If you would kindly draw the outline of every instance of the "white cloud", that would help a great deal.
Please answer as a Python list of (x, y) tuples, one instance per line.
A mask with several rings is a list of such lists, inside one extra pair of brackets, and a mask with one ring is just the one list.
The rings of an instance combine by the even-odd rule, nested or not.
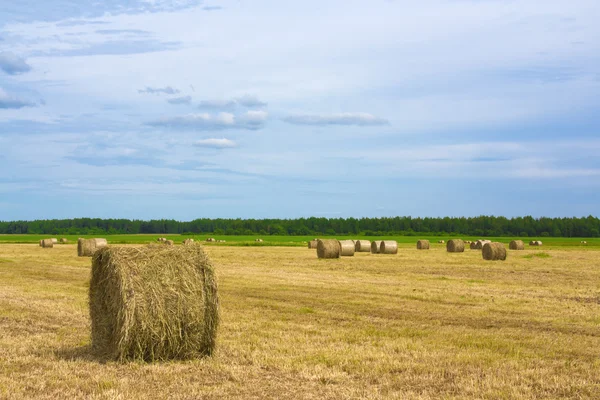
[(148, 125), (159, 127), (165, 127), (174, 129), (206, 131), (215, 130), (234, 129), (255, 130), (263, 128), (268, 116), (267, 112), (261, 111), (249, 111), (238, 116), (231, 113), (224, 112), (214, 115), (207, 113), (190, 114), (183, 116), (167, 117), (154, 121), (149, 122)]
[(31, 66), (22, 58), (18, 56), (11, 52), (2, 52), (0, 55), (0, 69), (6, 73), (10, 75), (15, 75), (31, 71)]
[(319, 115), (295, 115), (284, 118), (284, 121), (296, 125), (345, 125), (368, 126), (377, 126), (389, 124), (389, 121), (383, 118), (380, 118), (368, 113), (339, 113), (341, 114)]
[(26, 107), (35, 107), (36, 103), (11, 95), (6, 92), (0, 87), (0, 109), (18, 109)]
[(194, 143), (194, 146), (199, 147), (203, 147), (219, 149), (228, 148), (232, 148), (237, 146), (236, 142), (225, 138), (211, 138), (199, 140)]
[(180, 91), (170, 86), (166, 86), (168, 87), (159, 88), (147, 87), (146, 88), (142, 90), (138, 90), (139, 93), (152, 94), (163, 94), (172, 95), (180, 93)]
[(177, 105), (178, 104), (191, 104), (192, 100), (191, 96), (181, 96), (183, 97), (179, 97), (167, 99), (167, 101), (168, 103)]

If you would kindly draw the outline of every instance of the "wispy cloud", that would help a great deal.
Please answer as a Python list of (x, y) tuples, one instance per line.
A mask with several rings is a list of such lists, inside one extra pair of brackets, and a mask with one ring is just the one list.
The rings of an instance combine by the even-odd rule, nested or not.
[(211, 138), (199, 140), (194, 143), (194, 146), (198, 147), (202, 147), (219, 149), (228, 148), (232, 148), (237, 146), (236, 142), (225, 138)]
[(150, 32), (145, 30), (133, 29), (105, 29), (101, 30), (96, 30), (95, 32), (99, 34), (106, 35), (115, 35), (128, 34), (145, 35), (150, 34)]
[(315, 125), (319, 126), (332, 125), (344, 125), (367, 126), (375, 126), (388, 125), (389, 121), (383, 118), (380, 118), (368, 113), (340, 113), (342, 114), (320, 115), (295, 115), (284, 118), (284, 121), (291, 124), (300, 125)]
[(267, 112), (261, 111), (249, 111), (240, 115), (235, 115), (231, 113), (222, 112), (216, 115), (212, 115), (207, 113), (194, 114), (190, 114), (183, 116), (163, 118), (159, 120), (149, 122), (148, 125), (158, 127), (164, 127), (182, 130), (191, 130), (206, 131), (232, 129), (255, 130), (263, 128), (268, 116)]
[(232, 110), (236, 107), (255, 108), (262, 108), (267, 106), (266, 102), (262, 101), (255, 95), (245, 94), (245, 95), (235, 98), (227, 100), (206, 100), (199, 102), (199, 108), (204, 109)]
[(168, 86), (161, 88), (148, 87), (144, 88), (146, 89), (138, 90), (139, 93), (152, 94), (163, 94), (172, 95), (180, 93), (180, 91), (170, 86)]
[(205, 6), (204, 5), (203, 10), (208, 11), (214, 11), (221, 10), (224, 8), (220, 6)]
[(181, 96), (183, 97), (179, 97), (167, 99), (167, 101), (168, 103), (177, 105), (180, 104), (191, 104), (192, 99), (191, 96)]
[(60, 22), (55, 25), (58, 27), (72, 27), (76, 26), (97, 25), (102, 25), (110, 23), (106, 21), (96, 20), (95, 20), (73, 19), (72, 20), (68, 20)]
[(36, 103), (11, 95), (7, 93), (0, 87), (0, 109), (18, 109), (26, 107), (35, 107)]
[(31, 66), (22, 58), (18, 56), (11, 52), (2, 52), (0, 55), (0, 68), (6, 73), (10, 75), (15, 75), (27, 72), (31, 70)]

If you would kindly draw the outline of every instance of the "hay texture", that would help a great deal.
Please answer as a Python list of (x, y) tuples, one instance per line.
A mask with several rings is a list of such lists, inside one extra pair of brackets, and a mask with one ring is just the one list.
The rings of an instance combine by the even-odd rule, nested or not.
[(66, 244), (68, 243), (68, 239), (66, 238), (61, 238), (60, 241), (61, 244)]
[(42, 238), (39, 242), (39, 246), (42, 247), (43, 247), (43, 240)]
[(339, 241), (340, 249), (340, 254), (342, 257), (349, 256), (354, 256), (355, 250), (355, 244), (353, 240), (342, 240), (344, 241)]
[(215, 347), (216, 332), (219, 320), (219, 307), (216, 278), (212, 264), (200, 245), (187, 246), (105, 247), (95, 253), (92, 260), (92, 273), (89, 291), (89, 300), (92, 335), (92, 347), (97, 354), (108, 359), (123, 361), (128, 360), (141, 360), (148, 361), (174, 359), (185, 359), (212, 354)]
[(194, 244), (194, 239), (188, 238), (183, 241), (183, 245), (190, 245)]
[(381, 245), (382, 241), (372, 241), (371, 244), (371, 253), (374, 254), (379, 254), (381, 251)]
[(380, 247), (380, 253), (383, 254), (397, 254), (398, 252), (398, 245), (396, 241), (382, 241)]
[(311, 249), (316, 249), (318, 244), (318, 240), (312, 240), (308, 242), (308, 248)]
[(521, 240), (512, 240), (509, 244), (509, 249), (512, 250), (524, 250), (525, 246), (523, 241)]
[(447, 252), (457, 253), (458, 252), (464, 252), (465, 247), (464, 242), (462, 239), (452, 239), (447, 242), (446, 248), (447, 246)]
[(477, 243), (476, 241), (472, 241), (469, 245), (469, 248), (472, 250), (476, 250), (477, 248)]
[(78, 238), (78, 257), (89, 257), (93, 255), (95, 251), (99, 249), (107, 246), (107, 240), (100, 238), (88, 239)]
[(484, 260), (490, 260), (495, 261), (499, 260), (503, 261), (506, 260), (507, 252), (504, 244), (497, 242), (490, 242), (484, 244), (482, 250), (482, 255)]
[(44, 248), (53, 248), (54, 244), (53, 240), (51, 239), (43, 239), (41, 245)]
[(58, 239), (56, 238), (52, 238), (49, 240), (52, 240), (53, 244), (58, 244)]
[(420, 250), (426, 250), (430, 249), (430, 244), (429, 240), (418, 240), (417, 243), (417, 249)]
[(341, 249), (340, 244), (337, 240), (333, 239), (329, 239), (325, 240), (321, 239), (323, 240), (318, 240), (317, 247), (317, 254), (318, 258), (332, 259), (333, 258), (340, 258), (341, 254)]
[(164, 244), (168, 246), (174, 246), (174, 241), (172, 240), (167, 240), (163, 242), (165, 243)]
[(367, 240), (357, 240), (355, 244), (355, 251), (358, 252), (370, 252), (371, 250), (371, 242)]
[(486, 243), (491, 243), (491, 241), (489, 240), (477, 240), (475, 243), (475, 249), (481, 250)]

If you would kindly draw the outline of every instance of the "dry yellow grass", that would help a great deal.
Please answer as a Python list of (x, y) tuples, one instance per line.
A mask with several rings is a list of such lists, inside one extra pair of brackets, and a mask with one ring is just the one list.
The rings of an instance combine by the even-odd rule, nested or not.
[(200, 398), (283, 399), (397, 398), (440, 399), (479, 398), (489, 399), (600, 398), (600, 259), (598, 251), (546, 250), (544, 258), (536, 256), (540, 249), (511, 252), (504, 263), (485, 263), (478, 252), (451, 254), (439, 245), (426, 252), (417, 251), (412, 245), (401, 246), (398, 255), (386, 257), (362, 253), (344, 259), (318, 260), (313, 249), (274, 247), (207, 247), (218, 271), (222, 318), (215, 357), (192, 361), (148, 364), (134, 363), (100, 363), (89, 354), (90, 333), (87, 300), (90, 260), (77, 257), (74, 245), (59, 246), (49, 251), (33, 245), (0, 245), (0, 399), (42, 398), (145, 399), (151, 394), (153, 398), (192, 399)]

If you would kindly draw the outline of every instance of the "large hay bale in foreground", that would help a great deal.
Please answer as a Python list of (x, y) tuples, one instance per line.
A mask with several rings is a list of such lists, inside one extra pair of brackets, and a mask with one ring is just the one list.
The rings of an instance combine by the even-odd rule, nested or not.
[(429, 240), (418, 240), (417, 243), (417, 249), (419, 250), (423, 250), (430, 249), (430, 244)]
[(89, 292), (89, 299), (92, 333), (92, 348), (100, 355), (109, 359), (122, 360), (143, 360), (147, 361), (173, 359), (183, 359), (212, 354), (215, 347), (216, 332), (219, 320), (219, 310), (216, 278), (212, 264), (199, 244), (187, 246), (105, 247), (96, 252), (92, 260), (92, 273)]
[(509, 249), (512, 250), (524, 250), (524, 242), (521, 240), (512, 240), (509, 244)]
[(382, 241), (381, 245), (380, 246), (380, 253), (383, 254), (397, 254), (398, 252), (398, 246), (397, 241), (393, 241), (389, 240), (387, 241)]
[(316, 249), (318, 244), (318, 240), (312, 240), (308, 242), (308, 248), (311, 249)]
[(502, 261), (506, 260), (507, 252), (504, 244), (497, 242), (490, 242), (484, 244), (482, 250), (482, 255), (484, 260), (502, 260)]
[(340, 249), (340, 255), (343, 256), (354, 256), (355, 250), (355, 245), (353, 240), (342, 240), (344, 241), (339, 241)]
[(93, 255), (95, 251), (99, 249), (107, 246), (107, 240), (102, 238), (98, 238), (88, 239), (79, 238), (78, 241), (78, 249), (77, 249), (79, 257), (89, 257)]
[(454, 252), (452, 253), (460, 252), (464, 252), (464, 241), (460, 239), (452, 239), (447, 242), (446, 248), (447, 246), (447, 252)]
[(374, 254), (379, 254), (381, 251), (381, 245), (382, 241), (372, 241), (371, 244), (371, 253)]
[(371, 242), (367, 240), (357, 240), (355, 244), (355, 251), (358, 252), (370, 252), (371, 250)]
[(43, 239), (41, 244), (43, 248), (53, 248), (54, 243), (52, 239)]
[(318, 240), (317, 247), (317, 254), (318, 258), (323, 258), (327, 259), (338, 258), (341, 256), (341, 249), (340, 245), (338, 241), (334, 239)]

